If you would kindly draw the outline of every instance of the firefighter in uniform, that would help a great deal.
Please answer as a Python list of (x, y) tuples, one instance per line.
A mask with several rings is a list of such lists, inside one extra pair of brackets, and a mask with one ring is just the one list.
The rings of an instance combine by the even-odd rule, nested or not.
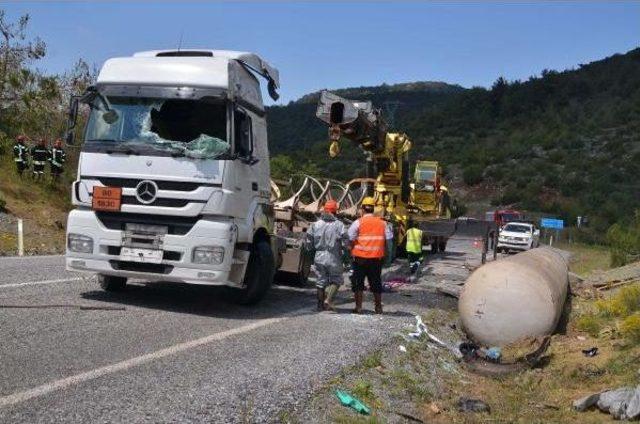
[(373, 215), (375, 203), (373, 197), (366, 197), (362, 203), (362, 216), (351, 224), (348, 230), (348, 237), (352, 244), (353, 267), (352, 288), (355, 299), (355, 306), (354, 313), (361, 313), (365, 278), (369, 281), (369, 287), (374, 296), (375, 310), (377, 314), (383, 313), (381, 297), (382, 291), (381, 273), (387, 244), (390, 244), (393, 238), (393, 234), (391, 229), (382, 218)]
[(46, 146), (46, 141), (44, 138), (40, 138), (37, 145), (31, 148), (31, 156), (33, 167), (33, 176), (36, 181), (43, 179), (45, 168), (46, 163), (49, 159), (50, 153)]
[(409, 229), (406, 234), (406, 250), (410, 266), (411, 274), (415, 274), (420, 265), (422, 257), (422, 247), (423, 231), (419, 229), (417, 224), (414, 220), (409, 223)]
[(56, 183), (59, 179), (63, 172), (63, 165), (66, 160), (66, 153), (62, 147), (62, 143), (61, 139), (57, 139), (55, 142), (49, 159), (51, 168), (50, 169), (52, 180)]
[(27, 168), (28, 164), (28, 149), (25, 143), (26, 138), (23, 134), (16, 137), (16, 142), (13, 147), (14, 157), (14, 161), (16, 166), (16, 170), (19, 176), (22, 177), (23, 171)]

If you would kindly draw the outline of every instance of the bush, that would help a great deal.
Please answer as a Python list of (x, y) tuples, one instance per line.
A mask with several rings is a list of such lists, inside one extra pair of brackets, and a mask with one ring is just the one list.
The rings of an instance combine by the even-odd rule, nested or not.
[(475, 185), (479, 183), (483, 180), (483, 167), (478, 164), (472, 164), (463, 169), (463, 179), (466, 185)]
[(640, 210), (636, 210), (633, 222), (629, 223), (617, 223), (611, 226), (607, 232), (607, 240), (611, 246), (611, 262), (612, 266), (621, 266), (636, 260), (640, 259)]
[(629, 316), (622, 321), (620, 325), (620, 331), (622, 335), (631, 341), (635, 343), (640, 343), (640, 313), (636, 313)]
[(597, 337), (601, 329), (601, 325), (600, 321), (596, 316), (592, 315), (584, 315), (579, 317), (576, 322), (576, 326), (578, 329), (587, 333), (593, 337)]

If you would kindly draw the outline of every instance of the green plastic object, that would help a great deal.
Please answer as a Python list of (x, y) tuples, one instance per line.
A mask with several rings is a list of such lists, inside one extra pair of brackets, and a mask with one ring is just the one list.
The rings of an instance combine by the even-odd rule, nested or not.
[(360, 413), (365, 415), (369, 415), (371, 411), (369, 407), (368, 407), (359, 400), (348, 393), (342, 390), (336, 390), (335, 394), (336, 394), (342, 405), (349, 407)]

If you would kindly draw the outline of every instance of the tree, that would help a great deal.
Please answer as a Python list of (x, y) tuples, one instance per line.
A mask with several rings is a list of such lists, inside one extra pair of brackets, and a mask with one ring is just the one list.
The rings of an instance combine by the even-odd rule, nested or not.
[(30, 18), (28, 14), (21, 16), (17, 22), (9, 22), (4, 11), (0, 9), (0, 34), (2, 38), (0, 42), (0, 110), (7, 108), (7, 106), (19, 100), (21, 87), (19, 83), (22, 71), (28, 61), (43, 58), (46, 52), (46, 45), (41, 39), (37, 37), (31, 41), (27, 40), (26, 30)]

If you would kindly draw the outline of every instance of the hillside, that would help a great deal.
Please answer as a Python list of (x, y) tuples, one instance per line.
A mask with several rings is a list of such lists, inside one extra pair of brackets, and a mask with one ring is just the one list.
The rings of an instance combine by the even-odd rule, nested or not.
[[(413, 158), (434, 158), (444, 163), (454, 186), (466, 201), (514, 205), (528, 210), (556, 214), (574, 223), (577, 215), (588, 215), (595, 231), (604, 230), (614, 222), (632, 217), (634, 208), (640, 207), (640, 184), (636, 177), (640, 170), (640, 48), (562, 72), (544, 71), (540, 77), (510, 82), (499, 78), (490, 89), (414, 83), (410, 85), (353, 88), (335, 91), (343, 96), (372, 101), (380, 107), (386, 102), (398, 102), (394, 127), (406, 133), (414, 140)], [(273, 153), (288, 155), (304, 164), (311, 162), (326, 175), (343, 179), (363, 175), (362, 156), (356, 149), (348, 149), (340, 159), (329, 160), (327, 154), (326, 129), (315, 117), (315, 93), (287, 105), (269, 108), (270, 143)], [(420, 89), (406, 89), (412, 85)]]
[(65, 239), (64, 230), (66, 223), (66, 214), (71, 207), (68, 190), (72, 176), (68, 173), (65, 177), (65, 182), (54, 186), (49, 182), (37, 183), (32, 180), (29, 170), (25, 171), (21, 179), (15, 171), (13, 160), (10, 154), (6, 154), (12, 146), (11, 140), (4, 140), (0, 137), (0, 202), (0, 255), (15, 255), (17, 251), (17, 219), (22, 218), (24, 222), (24, 248), (26, 254), (50, 254), (64, 251)]

